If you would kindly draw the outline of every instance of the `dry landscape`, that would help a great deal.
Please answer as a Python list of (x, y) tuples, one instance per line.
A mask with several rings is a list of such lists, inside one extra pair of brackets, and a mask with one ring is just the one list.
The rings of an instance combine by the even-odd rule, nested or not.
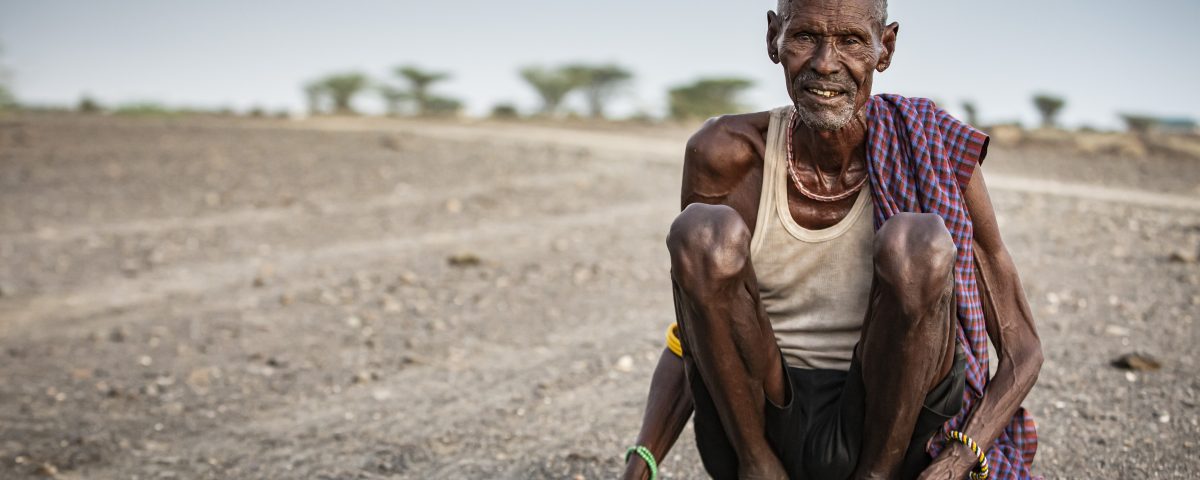
[[(0, 478), (127, 479), (255, 478), (342, 479), (596, 479), (617, 477), (624, 449), (636, 436), (648, 381), (672, 315), (664, 235), (677, 208), (683, 128), (609, 125), (602, 128), (516, 123), (358, 119), (272, 120), (11, 114), (0, 118)], [(1066, 148), (1060, 143), (996, 142), (983, 170), (1044, 339), (1047, 364), (1026, 405), (1040, 422), (1041, 444), (1034, 471), (1049, 478), (1200, 478), (1200, 261), (1200, 160), (1170, 149)], [(689, 429), (666, 461), (665, 479), (703, 478)], [(1111, 362), (1130, 352), (1155, 357), (1162, 368), (1121, 369)]]

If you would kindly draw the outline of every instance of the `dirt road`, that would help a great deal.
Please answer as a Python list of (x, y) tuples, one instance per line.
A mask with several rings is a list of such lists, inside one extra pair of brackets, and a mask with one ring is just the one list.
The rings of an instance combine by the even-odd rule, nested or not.
[[(423, 123), (371, 120), (274, 121), (22, 116), (0, 120), (0, 477), (117, 478), (613, 478), (621, 468), (620, 455), (636, 433), (650, 373), (672, 315), (663, 236), (678, 206), (679, 157), (687, 131), (660, 127), (590, 130), (514, 124)], [(1049, 478), (1193, 478), (1200, 474), (1200, 384), (1196, 319), (1200, 306), (1200, 162), (1168, 158), (1075, 157), (1051, 151), (1008, 150), (995, 145), (985, 167), (1006, 240), (1016, 258), (1046, 346), (1047, 364), (1027, 405), (1039, 421), (1042, 442), (1035, 469)], [(666, 478), (702, 478), (689, 429), (666, 462)], [(1128, 352), (1148, 352), (1163, 361), (1161, 371), (1129, 372), (1110, 367), (1111, 359)]]

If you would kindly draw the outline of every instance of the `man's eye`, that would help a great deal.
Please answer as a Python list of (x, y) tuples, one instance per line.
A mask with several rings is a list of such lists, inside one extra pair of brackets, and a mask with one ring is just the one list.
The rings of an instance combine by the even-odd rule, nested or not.
[(856, 46), (861, 44), (862, 43), (859, 39), (851, 37), (846, 37), (843, 41), (844, 44), (852, 46)]
[(815, 36), (814, 38), (811, 34), (805, 33), (801, 33), (796, 35), (796, 39), (806, 42), (810, 42), (815, 41)]

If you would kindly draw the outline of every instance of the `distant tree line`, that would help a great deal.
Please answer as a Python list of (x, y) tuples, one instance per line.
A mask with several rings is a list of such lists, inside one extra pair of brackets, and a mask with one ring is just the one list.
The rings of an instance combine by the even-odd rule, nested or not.
[[(303, 84), (309, 114), (357, 114), (353, 101), (365, 92), (379, 95), (388, 116), (453, 116), (461, 112), (463, 104), (459, 99), (438, 93), (435, 87), (453, 77), (447, 72), (428, 70), (410, 64), (394, 67), (389, 78), (378, 80), (354, 71), (333, 73)], [(589, 118), (607, 119), (612, 102), (627, 92), (634, 75), (628, 68), (612, 63), (569, 63), (557, 66), (529, 65), (519, 69), (518, 74), (536, 94), (540, 104), (532, 116), (558, 118), (566, 114), (566, 102), (574, 96), (581, 101)], [(688, 121), (743, 111), (749, 108), (739, 99), (753, 84), (752, 80), (736, 77), (703, 77), (688, 83), (672, 86), (667, 93), (667, 114), (671, 119)], [(83, 95), (75, 109), (83, 113), (109, 112), (128, 115), (199, 114), (234, 115), (231, 109), (170, 108), (154, 102), (134, 102), (106, 108), (90, 96)], [(1197, 133), (1200, 129), (1193, 118), (1174, 118), (1132, 113), (1119, 113), (1129, 132), (1143, 134), (1155, 131)], [(1068, 103), (1062, 96), (1049, 93), (1036, 93), (1031, 100), (1039, 115), (1042, 128), (1058, 128), (1060, 115)], [(10, 86), (12, 74), (0, 59), (0, 110), (18, 106)], [(511, 103), (499, 103), (492, 108), (491, 115), (496, 118), (518, 118), (522, 113)], [(974, 101), (964, 101), (961, 106), (968, 124), (980, 126), (979, 111)], [(251, 117), (288, 116), (287, 110), (269, 113), (259, 106), (245, 113)], [(25, 105), (25, 109), (48, 108)]]
[[(448, 73), (428, 71), (413, 65), (397, 66), (393, 71), (394, 79), (374, 81), (364, 74), (357, 72), (342, 72), (325, 76), (303, 85), (309, 114), (335, 114), (348, 115), (357, 114), (352, 101), (362, 92), (373, 91), (379, 95), (385, 106), (388, 115), (396, 116), (406, 114), (425, 116), (430, 115), (455, 115), (461, 110), (462, 104), (459, 100), (435, 94), (431, 90), (433, 85), (451, 78)], [(401, 84), (392, 83), (398, 79)]]
[[(450, 73), (425, 70), (411, 64), (394, 68), (393, 73), (399, 84), (385, 81), (372, 81), (367, 75), (357, 72), (342, 72), (328, 75), (306, 83), (303, 88), (309, 113), (355, 115), (354, 99), (361, 94), (374, 91), (382, 101), (389, 116), (434, 116), (454, 115), (460, 112), (463, 103), (457, 99), (433, 93), (434, 86), (451, 78)], [(529, 65), (519, 69), (518, 74), (538, 96), (540, 104), (533, 116), (555, 118), (565, 115), (565, 101), (577, 95), (585, 107), (587, 116), (594, 119), (606, 119), (612, 102), (623, 94), (634, 78), (633, 73), (625, 67), (611, 63), (590, 64), (584, 63), (572, 63), (559, 66)], [(724, 78), (701, 78), (691, 83), (674, 87), (669, 92), (669, 113), (672, 118), (683, 120), (701, 118), (736, 112), (746, 107), (739, 100), (742, 93), (754, 84), (748, 79), (728, 77)], [(501, 103), (493, 107), (492, 116), (498, 118), (516, 118), (521, 114), (513, 104)]]

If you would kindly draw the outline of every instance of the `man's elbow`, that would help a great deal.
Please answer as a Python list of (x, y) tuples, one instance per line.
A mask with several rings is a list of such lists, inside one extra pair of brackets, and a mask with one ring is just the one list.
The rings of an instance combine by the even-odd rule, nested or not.
[(1027, 380), (1030, 387), (1036, 382), (1042, 368), (1044, 361), (1044, 356), (1040, 339), (1035, 335), (1031, 335), (1030, 339), (1024, 343), (1022, 350), (1017, 357), (1019, 361), (1015, 362), (1020, 377)]

